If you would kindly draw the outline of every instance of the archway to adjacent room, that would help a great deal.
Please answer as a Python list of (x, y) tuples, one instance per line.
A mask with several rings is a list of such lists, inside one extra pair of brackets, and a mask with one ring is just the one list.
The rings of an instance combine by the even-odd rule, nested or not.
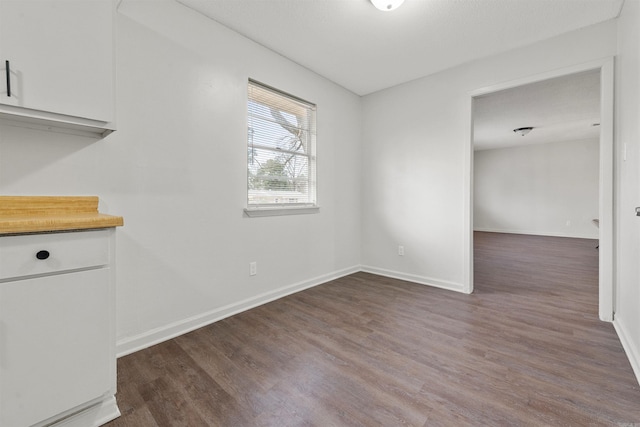
[(598, 205), (599, 233), (599, 317), (603, 320), (609, 321), (613, 320), (614, 300), (613, 267), (614, 263), (613, 250), (613, 172), (614, 70), (613, 57), (525, 78), (476, 90), (470, 93), (470, 101), (469, 142), (466, 147), (465, 206), (466, 238), (465, 253), (465, 292), (473, 292), (473, 280), (474, 184), (474, 99), (494, 93), (556, 78), (594, 71), (599, 71), (600, 89), (599, 175), (598, 179), (599, 201)]

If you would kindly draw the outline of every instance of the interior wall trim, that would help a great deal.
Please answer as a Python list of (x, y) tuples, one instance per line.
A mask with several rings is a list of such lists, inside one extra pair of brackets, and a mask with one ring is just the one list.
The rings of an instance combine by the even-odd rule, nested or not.
[(364, 272), (420, 284), (458, 292), (465, 292), (463, 284), (390, 270), (369, 266), (356, 265), (296, 283), (200, 314), (162, 326), (134, 336), (124, 338), (117, 341), (116, 354), (118, 358), (174, 338), (223, 319), (306, 289), (314, 287), (357, 272)]
[(429, 277), (405, 273), (397, 271), (384, 269), (371, 266), (363, 265), (361, 271), (391, 278), (403, 280), (409, 282), (430, 286), (453, 291), (467, 293), (465, 290), (464, 284), (460, 283), (442, 280)]
[(591, 235), (586, 235), (578, 233), (573, 234), (565, 233), (538, 231), (524, 230), (508, 229), (485, 227), (474, 227), (473, 231), (498, 233), (513, 234), (535, 235), (540, 236), (560, 237), (569, 238), (589, 239), (598, 240), (597, 231), (595, 236)]
[(640, 350), (633, 345), (633, 341), (629, 337), (628, 328), (626, 328), (623, 322), (618, 318), (614, 316), (613, 325), (622, 344), (624, 350), (630, 363), (639, 385), (640, 385)]
[(286, 296), (360, 271), (361, 267), (357, 265), (299, 282), (234, 303), (153, 329), (137, 335), (117, 340), (116, 351), (117, 357), (121, 357), (187, 333), (223, 319)]

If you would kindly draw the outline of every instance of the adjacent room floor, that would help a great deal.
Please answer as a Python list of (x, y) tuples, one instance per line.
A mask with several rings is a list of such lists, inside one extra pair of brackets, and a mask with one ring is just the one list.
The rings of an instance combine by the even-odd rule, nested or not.
[(611, 324), (598, 321), (598, 263), (597, 242), (592, 240), (486, 233), (475, 233), (475, 294), (467, 295), (363, 273), (359, 273), (286, 297), (118, 360), (118, 402), (123, 415), (107, 426), (308, 426), (569, 425), (613, 425), (640, 422), (640, 388)]

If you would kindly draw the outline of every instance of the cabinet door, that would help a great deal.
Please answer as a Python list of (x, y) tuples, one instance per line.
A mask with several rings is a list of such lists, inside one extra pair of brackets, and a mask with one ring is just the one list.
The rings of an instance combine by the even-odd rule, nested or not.
[(115, 362), (110, 333), (110, 314), (109, 269), (103, 268), (92, 270), (0, 283), (0, 426), (29, 426), (101, 396), (110, 391), (112, 366)]
[[(114, 109), (114, 5), (112, 0), (0, 0), (0, 67), (3, 73), (0, 82), (0, 103), (37, 110), (108, 122), (113, 121)], [(6, 60), (10, 61), (9, 73), (10, 77), (11, 96), (7, 96), (6, 71)]]

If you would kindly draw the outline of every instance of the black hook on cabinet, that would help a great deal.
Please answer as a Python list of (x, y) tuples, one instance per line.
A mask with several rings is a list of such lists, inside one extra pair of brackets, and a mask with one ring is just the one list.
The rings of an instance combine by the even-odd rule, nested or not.
[(11, 97), (11, 88), (10, 69), (10, 61), (8, 60), (5, 61), (6, 71), (6, 78), (7, 96), (10, 97)]

